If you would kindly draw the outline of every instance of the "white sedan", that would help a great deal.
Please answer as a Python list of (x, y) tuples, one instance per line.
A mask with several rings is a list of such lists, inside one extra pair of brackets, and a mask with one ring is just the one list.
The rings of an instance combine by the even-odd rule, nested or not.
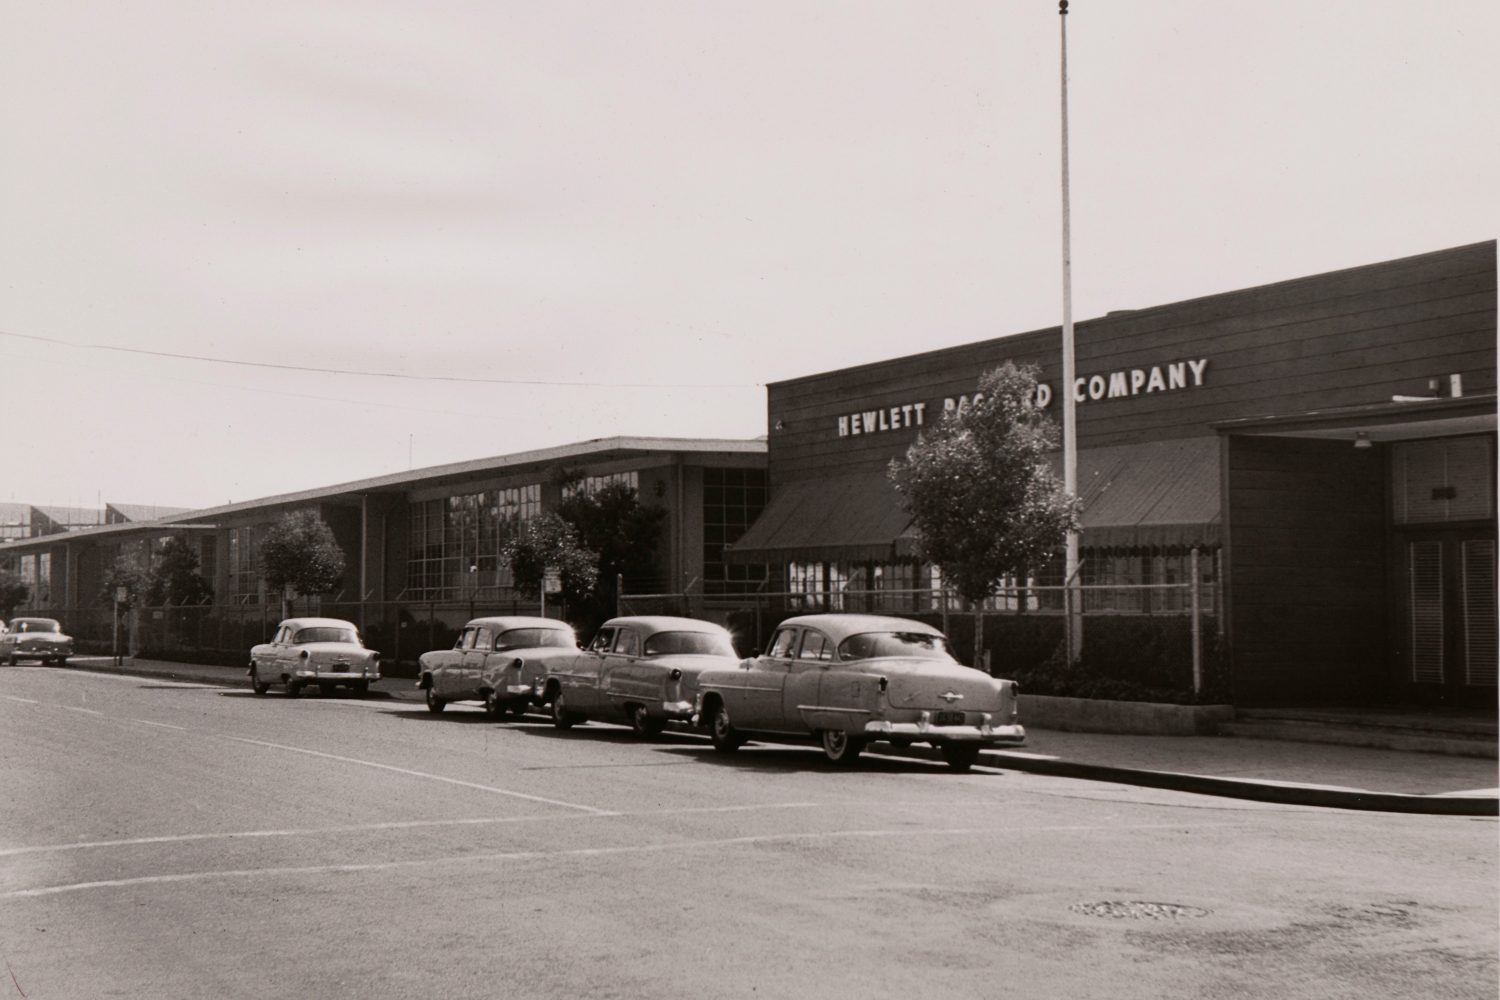
[(340, 685), (364, 695), (371, 683), (380, 679), (378, 653), (364, 646), (355, 625), (347, 621), (329, 618), (293, 618), (281, 622), (271, 640), (253, 647), (250, 652), (249, 674), (254, 692), (263, 696), (272, 684), (283, 684), (287, 697), (297, 697), (305, 686), (314, 685), (325, 695)]

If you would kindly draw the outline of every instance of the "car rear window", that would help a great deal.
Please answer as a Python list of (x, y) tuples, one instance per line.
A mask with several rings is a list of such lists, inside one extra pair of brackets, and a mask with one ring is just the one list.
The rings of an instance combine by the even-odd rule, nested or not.
[(56, 620), (40, 619), (19, 619), (12, 622), (12, 631), (24, 633), (29, 632), (61, 632), (60, 624)]
[(888, 631), (863, 633), (848, 637), (838, 646), (839, 658), (846, 661), (885, 657), (908, 657), (950, 661), (954, 660), (945, 637), (926, 633)]
[(297, 631), (293, 639), (293, 643), (331, 642), (359, 643), (357, 632), (353, 629), (333, 627), (309, 627)]
[(495, 646), (496, 651), (523, 648), (549, 647), (566, 648), (576, 647), (576, 639), (571, 631), (559, 629), (537, 628), (518, 628), (504, 631), (499, 636)]
[(736, 656), (732, 643), (728, 637), (721, 634), (683, 631), (657, 632), (645, 641), (645, 656), (669, 655), (674, 654)]

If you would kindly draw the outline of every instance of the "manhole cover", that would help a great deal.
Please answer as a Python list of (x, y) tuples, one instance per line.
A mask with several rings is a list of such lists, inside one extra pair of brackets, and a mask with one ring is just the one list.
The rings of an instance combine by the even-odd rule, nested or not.
[(1194, 906), (1172, 903), (1136, 901), (1104, 901), (1100, 902), (1072, 904), (1069, 909), (1073, 912), (1089, 916), (1117, 919), (1171, 920), (1209, 916), (1210, 911)]

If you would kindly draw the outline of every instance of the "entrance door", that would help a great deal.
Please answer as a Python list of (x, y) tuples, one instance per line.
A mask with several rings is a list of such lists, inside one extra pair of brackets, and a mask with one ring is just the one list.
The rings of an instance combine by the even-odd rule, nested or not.
[(1497, 691), (1496, 540), (1493, 532), (1450, 530), (1424, 532), (1419, 536), (1408, 536), (1404, 544), (1407, 617), (1407, 678), (1422, 700), (1493, 703)]

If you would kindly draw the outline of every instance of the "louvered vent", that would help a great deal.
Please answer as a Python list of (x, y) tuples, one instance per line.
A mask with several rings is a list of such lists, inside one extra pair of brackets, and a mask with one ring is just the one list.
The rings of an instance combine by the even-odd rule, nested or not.
[(1443, 680), (1443, 615), (1442, 542), (1417, 542), (1410, 545), (1412, 679), (1416, 683), (1442, 684)]
[(1489, 440), (1486, 436), (1404, 442), (1396, 445), (1392, 452), (1394, 518), (1396, 524), (1411, 524), (1482, 520), (1490, 518), (1494, 509), (1494, 475)]
[(1466, 683), (1473, 686), (1496, 686), (1497, 676), (1496, 542), (1492, 539), (1465, 541), (1462, 546), (1464, 592), (1463, 596), (1466, 663)]

